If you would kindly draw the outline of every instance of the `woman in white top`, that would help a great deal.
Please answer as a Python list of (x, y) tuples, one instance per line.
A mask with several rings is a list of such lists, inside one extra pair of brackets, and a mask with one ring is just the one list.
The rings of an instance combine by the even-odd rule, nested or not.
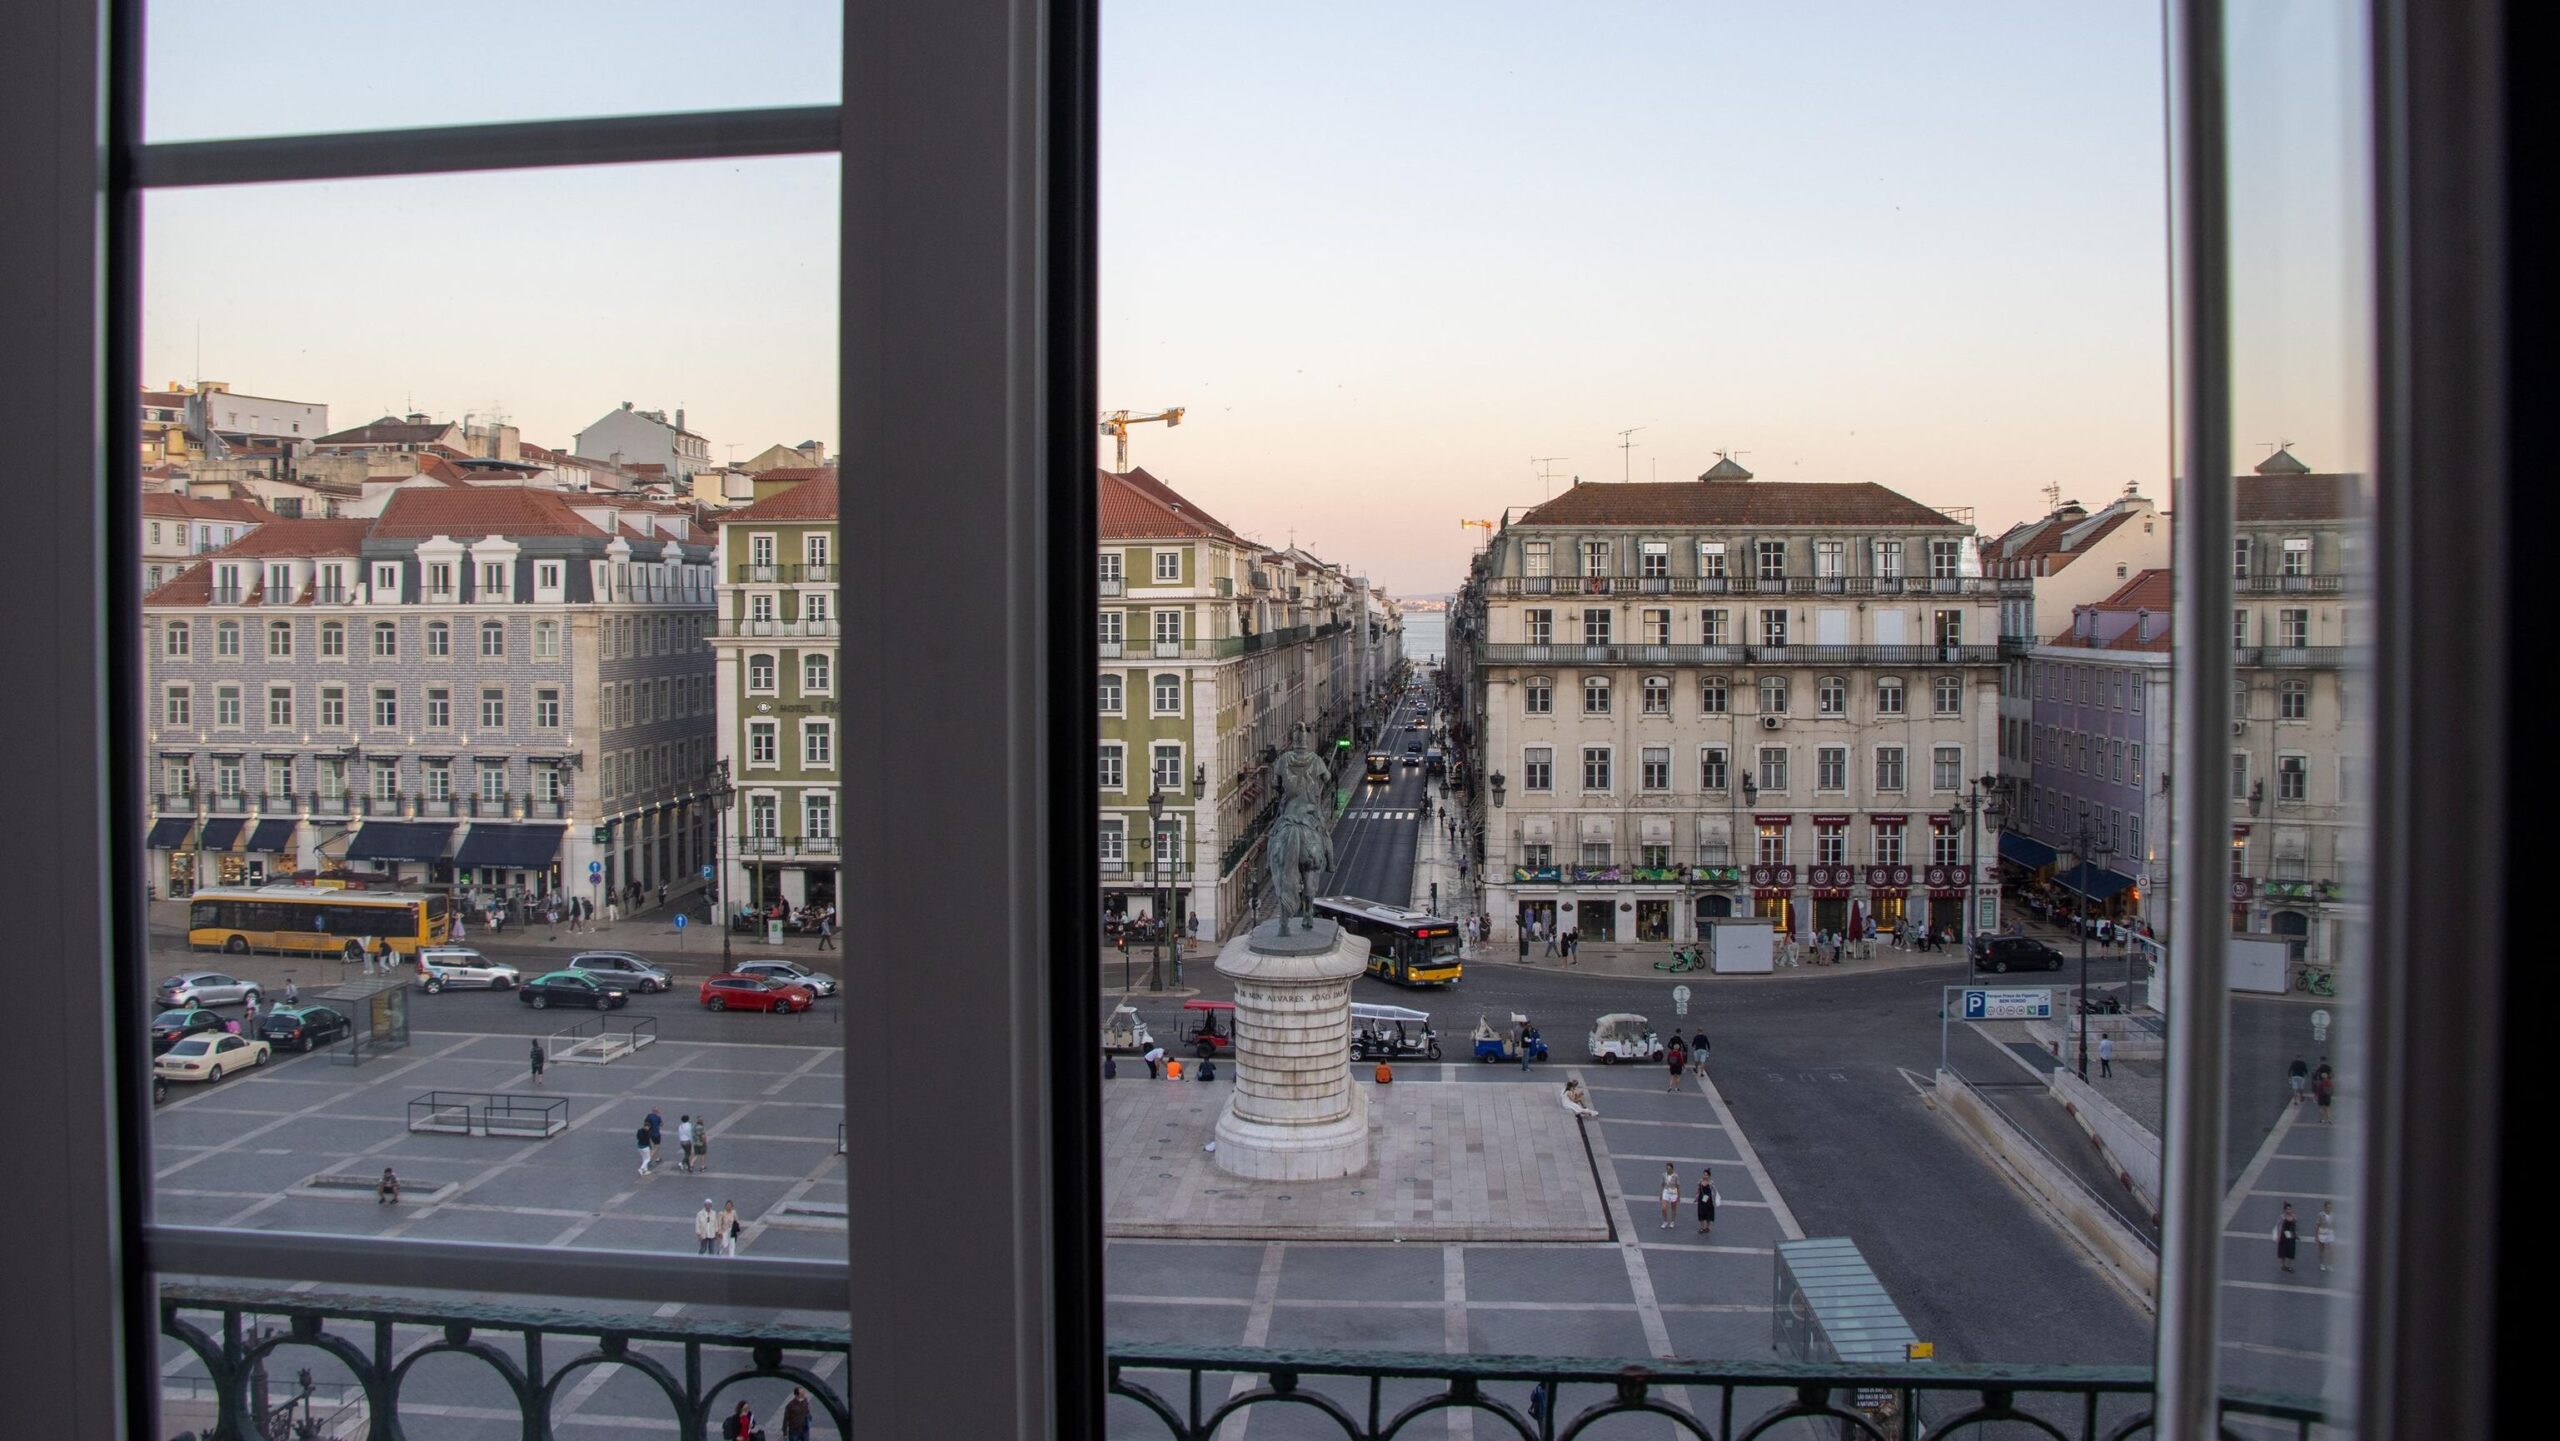
[(1581, 1082), (1577, 1079), (1566, 1081), (1562, 1095), (1562, 1106), (1579, 1117), (1595, 1117), (1599, 1114), (1589, 1103)]
[(1660, 1187), (1661, 1228), (1670, 1229), (1681, 1198), (1681, 1190), (1674, 1165), (1666, 1162)]
[(2336, 1239), (2332, 1203), (2324, 1201), (2322, 1209), (2315, 1223), (2315, 1238), (2318, 1248), (2321, 1269), (2324, 1273), (2331, 1269), (2330, 1250)]

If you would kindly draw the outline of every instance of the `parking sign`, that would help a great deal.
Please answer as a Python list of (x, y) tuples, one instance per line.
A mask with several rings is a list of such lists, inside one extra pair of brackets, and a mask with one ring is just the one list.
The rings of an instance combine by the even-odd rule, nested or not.
[(2051, 991), (2043, 989), (1985, 989), (1967, 988), (1963, 994), (1962, 1016), (1969, 1021), (2041, 1019), (2050, 1018), (2053, 1013)]

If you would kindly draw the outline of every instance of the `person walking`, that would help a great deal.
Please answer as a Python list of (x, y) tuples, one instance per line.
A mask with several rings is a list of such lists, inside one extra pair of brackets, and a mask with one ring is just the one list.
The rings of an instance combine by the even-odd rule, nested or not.
[(706, 1114), (694, 1117), (693, 1149), (692, 1164), (696, 1172), (706, 1171), (710, 1136), (712, 1125)]
[(758, 1441), (753, 1414), (748, 1402), (740, 1400), (733, 1414), (722, 1422), (721, 1441)]
[(1709, 1052), (1709, 1040), (1702, 1026), (1694, 1031), (1690, 1044), (1690, 1055), (1692, 1063), (1700, 1068), (1702, 1074)]
[(1543, 924), (1533, 922), (1533, 928), (1539, 932), (1543, 942), (1542, 956), (1553, 958), (1559, 955), (1559, 936), (1557, 932), (1549, 929)]
[(2321, 1272), (2331, 1271), (2330, 1250), (2335, 1241), (2335, 1230), (2333, 1203), (2324, 1200), (2321, 1211), (2315, 1221), (2314, 1238), (2318, 1249)]
[(2309, 1070), (2304, 1059), (2297, 1055), (2287, 1069), (2287, 1079), (2292, 1105), (2297, 1109), (2304, 1098), (2308, 1080)]
[(639, 1158), (637, 1174), (645, 1176), (652, 1171), (652, 1153), (649, 1127), (645, 1121), (636, 1128), (636, 1141)]
[(720, 1218), (711, 1198), (704, 1197), (694, 1219), (699, 1255), (712, 1256), (717, 1254), (717, 1244), (721, 1235)]
[(734, 1258), (737, 1253), (738, 1243), (742, 1236), (742, 1224), (733, 1199), (724, 1203), (719, 1219), (720, 1232), (718, 1237), (721, 1255)]
[(542, 1086), (546, 1063), (546, 1056), (540, 1039), (536, 1038), (530, 1042), (529, 1060), (531, 1084), (536, 1087)]
[(680, 1116), (676, 1134), (679, 1142), (679, 1169), (688, 1172), (694, 1171), (695, 1137), (695, 1127), (690, 1115)]
[(809, 1441), (813, 1417), (813, 1407), (803, 1387), (795, 1386), (784, 1406), (780, 1417), (784, 1441)]
[(2280, 1267), (2285, 1272), (2293, 1272), (2298, 1243), (2298, 1223), (2293, 1207), (2288, 1201), (2283, 1206), (2273, 1234)]
[(360, 936), (357, 940), (359, 958), (363, 963), (366, 973), (370, 974), (374, 968), (375, 949), (376, 943), (372, 936)]
[(298, 1008), (300, 1004), (298, 989), (294, 981), (289, 977), (284, 990), (283, 1005), (288, 1008)]
[(1702, 1167), (1696, 1190), (1697, 1226), (1698, 1235), (1709, 1234), (1715, 1219), (1716, 1199), (1711, 1167)]
[(650, 1164), (654, 1167), (661, 1159), (661, 1151), (663, 1131), (663, 1117), (657, 1108), (653, 1105), (646, 1118), (646, 1128), (649, 1140)]
[(1660, 1191), (1660, 1229), (1669, 1229), (1672, 1225), (1677, 1206), (1681, 1198), (1681, 1190), (1674, 1165), (1666, 1161)]
[(1529, 953), (1530, 937), (1528, 928), (1524, 928), (1519, 932), (1517, 944), (1518, 956), (1521, 962), (1525, 964), (1530, 960)]
[(834, 949), (832, 938), (834, 930), (832, 913), (822, 913), (818, 923), (817, 933), (818, 941), (817, 949), (821, 951), (829, 951)]
[(2111, 1066), (2114, 1049), (2111, 1034), (2101, 1034), (2097, 1050), (2101, 1078), (2111, 1077)]
[(2332, 1123), (2332, 1105), (2335, 1089), (2334, 1074), (2324, 1065), (2316, 1075), (2313, 1084), (2313, 1090), (2318, 1112), (2318, 1123), (2326, 1127)]
[(1666, 1090), (1675, 1092), (1681, 1089), (1683, 1076), (1688, 1061), (1688, 1053), (1682, 1041), (1675, 1035), (1666, 1051), (1665, 1057), (1668, 1074), (1668, 1082)]

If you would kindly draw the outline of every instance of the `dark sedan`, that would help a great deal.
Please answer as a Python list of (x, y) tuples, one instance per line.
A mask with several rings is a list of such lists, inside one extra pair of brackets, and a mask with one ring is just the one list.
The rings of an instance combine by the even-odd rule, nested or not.
[(600, 1011), (627, 1005), (628, 993), (585, 972), (576, 970), (561, 970), (543, 974), (523, 983), (518, 994), (521, 1002), (536, 1009), (557, 1005), (586, 1007)]
[(290, 1049), (305, 1052), (350, 1036), (353, 1024), (345, 1014), (325, 1006), (281, 1007), (262, 1019), (257, 1034), (279, 1050)]
[(155, 1056), (166, 1052), (179, 1041), (189, 1036), (223, 1029), (225, 1023), (222, 1018), (212, 1011), (198, 1007), (167, 1010), (155, 1017), (151, 1025), (152, 1048)]
[(2060, 971), (2066, 960), (2059, 951), (2039, 941), (2024, 936), (1976, 936), (1972, 945), (1975, 970), (2003, 973), (2015, 970), (2037, 970)]

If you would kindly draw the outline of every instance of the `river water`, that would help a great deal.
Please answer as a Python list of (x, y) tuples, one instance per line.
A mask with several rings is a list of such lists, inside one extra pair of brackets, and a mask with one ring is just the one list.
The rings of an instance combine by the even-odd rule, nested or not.
[(1445, 613), (1406, 613), (1403, 619), (1402, 655), (1415, 664), (1443, 659), (1445, 654)]

